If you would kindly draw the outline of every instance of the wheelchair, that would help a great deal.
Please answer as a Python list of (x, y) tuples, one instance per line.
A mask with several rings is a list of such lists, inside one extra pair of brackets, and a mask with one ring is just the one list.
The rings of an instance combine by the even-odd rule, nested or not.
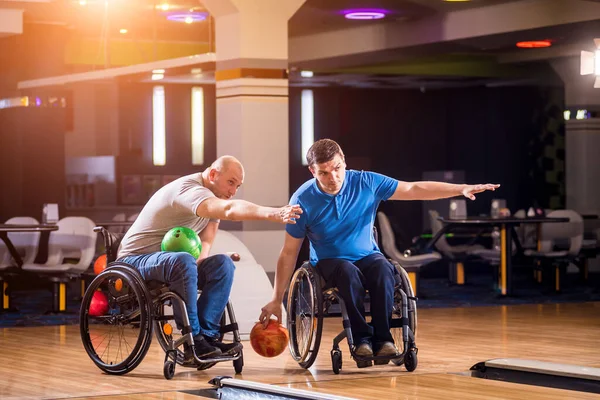
[[(83, 298), (80, 311), (80, 332), (83, 345), (88, 355), (97, 367), (107, 374), (122, 375), (134, 370), (144, 358), (149, 349), (154, 331), (159, 344), (165, 352), (163, 374), (166, 379), (173, 379), (176, 365), (204, 370), (210, 368), (219, 362), (232, 361), (236, 375), (241, 373), (243, 368), (243, 354), (241, 350), (233, 355), (221, 355), (217, 357), (199, 359), (194, 353), (193, 360), (185, 359), (183, 348), (184, 343), (193, 348), (194, 343), (184, 301), (180, 296), (169, 290), (166, 284), (153, 281), (145, 281), (136, 269), (127, 263), (115, 261), (121, 238), (102, 227), (97, 227), (93, 230), (102, 235), (108, 262), (107, 268), (95, 277), (88, 287)], [(233, 307), (229, 301), (221, 319), (220, 340), (227, 333), (232, 332), (234, 342), (241, 342)], [(183, 325), (180, 331), (175, 330), (176, 323), (172, 310), (177, 306), (182, 312)]]
[(389, 260), (396, 268), (396, 281), (392, 317), (390, 326), (393, 339), (397, 346), (402, 343), (402, 352), (394, 356), (380, 356), (364, 357), (356, 354), (348, 316), (344, 302), (335, 287), (327, 287), (324, 280), (315, 268), (309, 262), (305, 262), (293, 274), (289, 287), (286, 307), (289, 336), (289, 349), (294, 360), (302, 367), (306, 369), (310, 368), (316, 359), (319, 350), (323, 326), (323, 319), (329, 312), (331, 306), (337, 302), (340, 306), (344, 329), (334, 338), (331, 353), (332, 370), (335, 374), (339, 374), (342, 367), (342, 354), (339, 345), (342, 340), (347, 338), (350, 354), (359, 367), (370, 366), (374, 360), (376, 365), (382, 365), (391, 362), (398, 366), (404, 365), (407, 371), (411, 372), (416, 369), (418, 362), (417, 354), (418, 350), (415, 343), (417, 320), (416, 298), (407, 273), (400, 265), (393, 260)]

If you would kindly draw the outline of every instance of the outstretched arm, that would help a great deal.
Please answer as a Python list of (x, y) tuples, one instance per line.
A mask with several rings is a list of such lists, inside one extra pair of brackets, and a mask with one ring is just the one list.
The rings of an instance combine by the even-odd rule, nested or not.
[(217, 198), (209, 198), (200, 203), (196, 210), (196, 214), (200, 217), (218, 219), (242, 221), (245, 220), (265, 220), (279, 223), (290, 224), (295, 224), (302, 211), (299, 205), (288, 205), (278, 208), (260, 206), (250, 202), (242, 200), (225, 200)]
[(501, 185), (497, 184), (480, 184), (476, 185), (458, 184), (452, 184), (443, 182), (429, 181), (406, 182), (398, 181), (398, 185), (394, 193), (388, 200), (431, 200), (454, 197), (461, 195), (475, 201), (475, 194), (489, 190), (493, 191)]
[(282, 311), (281, 313), (283, 299), (285, 292), (288, 287), (290, 279), (294, 270), (295, 263), (304, 238), (299, 239), (295, 238), (286, 232), (284, 245), (281, 251), (277, 264), (275, 279), (275, 283), (272, 300), (261, 309), (259, 320), (266, 329), (271, 315), (273, 315), (277, 318), (279, 323), (282, 323)]

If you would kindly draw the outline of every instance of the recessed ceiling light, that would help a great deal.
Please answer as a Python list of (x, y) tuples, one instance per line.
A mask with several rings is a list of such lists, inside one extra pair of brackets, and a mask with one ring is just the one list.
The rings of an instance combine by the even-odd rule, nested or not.
[(79, 3), (81, 6), (85, 6), (87, 4), (86, 0), (80, 0)]
[(202, 72), (202, 68), (192, 68), (191, 70), (191, 74), (196, 75), (201, 74)]
[(124, 28), (123, 28), (118, 31), (122, 34), (124, 34), (128, 33), (128, 30)]
[(541, 48), (550, 47), (551, 45), (551, 41), (549, 40), (539, 40), (537, 41), (526, 41), (518, 42), (517, 41), (516, 46), (520, 48)]
[(164, 78), (164, 74), (157, 73), (153, 73), (151, 78), (153, 81), (156, 80), (160, 80)]
[(154, 74), (163, 74), (165, 73), (165, 69), (155, 69), (151, 72)]
[(169, 4), (165, 3), (164, 4), (158, 5), (155, 7), (164, 11), (168, 11), (170, 7)]
[(345, 18), (349, 19), (366, 20), (370, 20), (381, 19), (385, 17), (390, 11), (383, 9), (348, 9), (341, 12)]
[(194, 12), (192, 13), (179, 13), (169, 14), (167, 17), (168, 20), (178, 22), (184, 22), (190, 24), (190, 23), (204, 21), (207, 17), (209, 13), (203, 12)]
[(301, 77), (308, 78), (313, 77), (313, 71), (301, 71), (300, 73)]

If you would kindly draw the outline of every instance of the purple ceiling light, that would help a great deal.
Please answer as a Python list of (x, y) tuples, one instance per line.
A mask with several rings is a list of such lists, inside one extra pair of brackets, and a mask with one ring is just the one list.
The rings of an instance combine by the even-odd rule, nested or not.
[(382, 9), (348, 9), (341, 12), (347, 19), (364, 20), (370, 20), (381, 19), (385, 17), (386, 15), (390, 13), (388, 10)]
[(171, 21), (180, 22), (190, 23), (194, 22), (198, 22), (206, 20), (208, 13), (204, 12), (190, 12), (186, 13), (171, 13), (167, 15), (167, 19)]

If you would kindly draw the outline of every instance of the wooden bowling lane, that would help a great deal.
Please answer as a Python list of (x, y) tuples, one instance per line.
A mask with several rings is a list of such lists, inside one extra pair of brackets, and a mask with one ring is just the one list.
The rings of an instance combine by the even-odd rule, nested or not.
[[(399, 399), (405, 400), (416, 399), (447, 400), (455, 399), (470, 400), (492, 399), (529, 400), (600, 399), (600, 395), (557, 389), (481, 379), (451, 374), (412, 374), (403, 376), (389, 377), (380, 377), (346, 380), (319, 381), (312, 383), (308, 389), (322, 393), (352, 397), (358, 399), (386, 399), (390, 400)], [(285, 385), (291, 388), (307, 389), (305, 385), (296, 383)]]
[[(287, 353), (268, 360), (255, 354), (248, 342), (244, 342), (244, 371), (235, 378), (279, 385), (293, 385), (297, 388), (326, 391), (357, 384), (356, 389), (351, 391), (358, 396), (374, 387), (370, 382), (388, 382), (387, 388), (394, 384), (412, 388), (421, 398), (440, 398), (428, 386), (441, 387), (454, 381), (448, 390), (441, 390), (445, 398), (462, 398), (459, 390), (469, 382), (473, 389), (466, 389), (462, 396), (480, 387), (491, 392), (479, 398), (492, 398), (501, 383), (447, 374), (465, 372), (478, 362), (496, 358), (520, 358), (597, 367), (600, 357), (598, 338), (600, 331), (600, 303), (573, 303), (496, 307), (480, 307), (449, 309), (419, 309), (419, 325), (417, 343), (419, 350), (419, 366), (415, 372), (409, 374), (404, 368), (391, 365), (359, 369), (350, 358), (346, 342), (342, 342), (343, 368), (340, 375), (334, 375), (331, 369), (330, 352), (333, 338), (341, 329), (340, 319), (327, 319), (318, 359), (310, 370), (302, 370)], [(162, 373), (164, 354), (155, 339), (146, 357), (137, 369), (123, 376), (104, 375), (91, 361), (83, 349), (78, 326), (51, 326), (47, 327), (21, 327), (0, 329), (0, 399), (24, 399), (120, 396), (125, 394), (170, 393), (211, 387), (207, 382), (217, 375), (234, 376), (232, 362), (222, 363), (206, 371), (178, 367), (173, 380), (165, 380)], [(526, 392), (539, 390), (533, 386), (516, 385)], [(349, 392), (336, 394), (350, 396)]]

